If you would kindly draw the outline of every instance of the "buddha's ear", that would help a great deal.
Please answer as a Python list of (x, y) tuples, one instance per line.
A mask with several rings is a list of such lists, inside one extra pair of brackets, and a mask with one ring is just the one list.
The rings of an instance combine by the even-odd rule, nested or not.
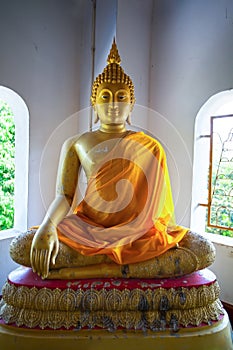
[(130, 112), (126, 120), (126, 122), (129, 124), (127, 125), (131, 125), (131, 112)]
[(135, 104), (131, 103), (130, 110), (129, 114), (126, 120), (126, 121), (130, 126), (131, 124), (131, 116), (133, 109), (134, 105)]
[(99, 121), (99, 117), (98, 114), (95, 114), (96, 118), (95, 116), (94, 124), (95, 124)]
[(99, 121), (99, 117), (97, 113), (96, 107), (94, 104), (93, 108), (95, 116), (94, 124), (95, 122), (95, 124)]

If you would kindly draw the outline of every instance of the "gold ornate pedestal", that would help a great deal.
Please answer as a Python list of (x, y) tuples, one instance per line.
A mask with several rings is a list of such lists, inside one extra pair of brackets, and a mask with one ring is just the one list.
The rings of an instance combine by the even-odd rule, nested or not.
[(116, 279), (112, 278), (100, 279), (70, 280), (43, 280), (35, 274), (28, 268), (19, 268), (9, 274), (8, 280), (2, 290), (3, 298), (0, 304), (0, 350), (42, 350), (77, 349), (96, 350), (101, 349), (122, 350), (126, 349), (143, 350), (157, 349), (162, 350), (190, 350), (194, 349), (203, 350), (232, 350), (232, 344), (229, 319), (219, 300), (219, 287), (215, 275), (207, 269), (182, 277), (169, 279)]

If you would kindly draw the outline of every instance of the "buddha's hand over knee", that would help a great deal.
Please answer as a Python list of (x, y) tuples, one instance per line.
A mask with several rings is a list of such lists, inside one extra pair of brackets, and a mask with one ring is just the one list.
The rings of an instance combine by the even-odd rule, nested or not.
[(32, 243), (30, 255), (31, 265), (34, 273), (35, 272), (44, 279), (48, 276), (50, 263), (51, 261), (54, 265), (57, 254), (58, 254), (59, 244), (56, 227), (50, 223), (45, 225), (41, 225), (34, 237)]

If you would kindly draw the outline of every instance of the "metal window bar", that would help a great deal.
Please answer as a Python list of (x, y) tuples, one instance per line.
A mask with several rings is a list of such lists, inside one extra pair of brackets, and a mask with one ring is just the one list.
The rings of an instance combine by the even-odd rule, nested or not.
[[(211, 117), (210, 121), (211, 125), (210, 126), (211, 130), (210, 135), (210, 159), (209, 168), (208, 191), (208, 214), (207, 225), (211, 227), (233, 231), (233, 157), (233, 115), (227, 115), (225, 116), (217, 116)], [(219, 151), (220, 155), (218, 158), (216, 154), (217, 153), (216, 136), (220, 139), (221, 148)], [(222, 129), (217, 127), (220, 121), (224, 126)], [(221, 131), (224, 130), (224, 133)]]

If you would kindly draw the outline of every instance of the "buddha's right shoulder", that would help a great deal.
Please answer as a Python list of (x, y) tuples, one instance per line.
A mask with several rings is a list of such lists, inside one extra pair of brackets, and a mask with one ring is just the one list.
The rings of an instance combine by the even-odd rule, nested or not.
[(65, 147), (70, 147), (76, 145), (85, 143), (87, 140), (91, 139), (93, 133), (91, 132), (85, 132), (87, 133), (79, 134), (78, 134), (67, 139), (65, 141), (63, 145)]

